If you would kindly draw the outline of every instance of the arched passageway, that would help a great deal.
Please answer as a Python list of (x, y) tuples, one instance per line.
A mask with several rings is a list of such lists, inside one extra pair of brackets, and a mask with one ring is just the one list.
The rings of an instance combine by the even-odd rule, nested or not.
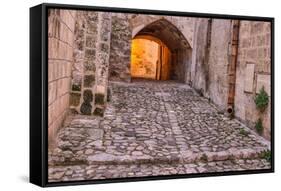
[[(189, 81), (190, 73), (189, 66), (190, 68), (192, 50), (188, 42), (183, 35), (172, 23), (165, 19), (160, 19), (149, 24), (143, 28), (134, 36), (132, 41), (131, 58), (131, 77), (141, 77), (159, 80), (175, 80), (183, 82)], [(139, 68), (137, 63), (142, 63)], [(152, 58), (149, 61), (148, 58)], [(146, 70), (149, 73), (145, 73)]]
[(171, 57), (171, 53), (168, 47), (162, 42), (158, 39), (152, 36), (144, 35), (140, 35), (132, 40), (131, 53), (131, 78), (145, 78), (157, 80), (170, 80)]

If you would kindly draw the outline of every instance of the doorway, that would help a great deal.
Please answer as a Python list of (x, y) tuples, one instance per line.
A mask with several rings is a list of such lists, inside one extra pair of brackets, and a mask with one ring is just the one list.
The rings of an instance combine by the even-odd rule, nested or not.
[(158, 39), (154, 37), (146, 35), (136, 36), (132, 41), (131, 50), (131, 78), (138, 78), (158, 80), (170, 80), (171, 58), (171, 52), (167, 46), (162, 42)]

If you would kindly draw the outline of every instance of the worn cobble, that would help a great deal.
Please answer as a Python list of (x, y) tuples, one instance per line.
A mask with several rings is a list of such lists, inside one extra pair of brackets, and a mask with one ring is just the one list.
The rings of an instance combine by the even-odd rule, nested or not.
[(270, 169), (270, 163), (259, 157), (262, 151), (270, 150), (269, 143), (235, 119), (230, 119), (226, 117), (207, 99), (198, 95), (194, 90), (187, 85), (169, 81), (162, 82), (150, 81), (136, 81), (129, 83), (115, 82), (110, 84), (112, 94), (111, 101), (107, 105), (104, 117), (85, 116), (79, 115), (71, 116), (66, 120), (65, 125), (58, 134), (57, 141), (57, 147), (49, 150), (49, 181), (59, 181), (93, 179), (162, 175), (173, 174), (182, 174), (241, 170), (258, 169)]

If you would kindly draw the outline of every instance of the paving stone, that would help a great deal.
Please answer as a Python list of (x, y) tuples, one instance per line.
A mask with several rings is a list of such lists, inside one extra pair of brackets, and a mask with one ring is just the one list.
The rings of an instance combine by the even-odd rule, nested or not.
[[(69, 117), (64, 128), (58, 132), (58, 147), (49, 151), (49, 181), (92, 179), (101, 179), (114, 177), (161, 175), (227, 171), (231, 170), (266, 169), (270, 168), (270, 163), (258, 157), (261, 151), (270, 149), (266, 141), (250, 131), (242, 124), (235, 119), (231, 120), (218, 113), (219, 110), (203, 97), (199, 97), (189, 86), (171, 81), (160, 82), (146, 81), (138, 81), (130, 83), (114, 82), (110, 83), (112, 101), (107, 104), (103, 117), (77, 115)], [(246, 137), (239, 133), (241, 129), (245, 129), (250, 134)]]

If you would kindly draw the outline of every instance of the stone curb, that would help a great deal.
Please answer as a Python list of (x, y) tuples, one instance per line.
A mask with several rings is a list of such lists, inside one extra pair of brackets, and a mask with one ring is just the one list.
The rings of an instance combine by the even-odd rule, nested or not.
[(185, 164), (186, 163), (207, 162), (211, 162), (228, 160), (241, 159), (253, 159), (260, 158), (260, 153), (267, 150), (266, 148), (244, 149), (238, 149), (232, 148), (226, 151), (214, 152), (210, 152), (194, 153), (190, 151), (182, 151), (177, 155), (170, 156), (166, 157), (153, 157), (146, 155), (137, 156), (125, 155), (118, 156), (110, 154), (104, 153), (86, 156), (77, 158), (76, 156), (70, 156), (65, 160), (59, 157), (55, 160), (53, 159), (49, 165), (75, 165), (79, 164), (96, 165), (118, 165), (141, 164), (160, 164), (158, 163), (164, 164), (181, 163)]

